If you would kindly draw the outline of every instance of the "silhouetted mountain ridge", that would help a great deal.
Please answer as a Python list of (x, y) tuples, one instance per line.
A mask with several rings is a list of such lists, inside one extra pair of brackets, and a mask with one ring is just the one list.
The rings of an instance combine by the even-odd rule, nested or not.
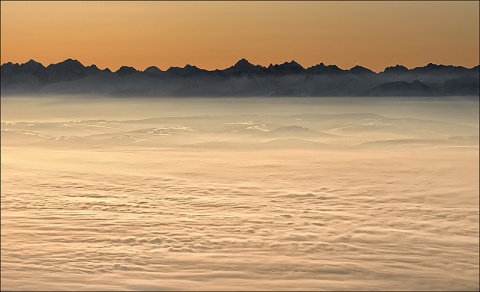
[(319, 63), (321, 64), (315, 65), (306, 69), (308, 73), (315, 74), (340, 74), (345, 73), (345, 70), (339, 68), (338, 66), (334, 65), (326, 65), (323, 63)]
[(460, 66), (431, 64), (410, 69), (399, 64), (386, 68), (381, 72), (377, 73), (365, 67), (357, 65), (349, 69), (342, 69), (335, 65), (326, 65), (322, 63), (306, 68), (293, 60), (279, 64), (271, 64), (267, 67), (253, 64), (243, 57), (233, 65), (225, 69), (207, 70), (188, 64), (183, 67), (171, 67), (164, 72), (155, 66), (151, 66), (142, 71), (130, 66), (123, 66), (114, 72), (107, 68), (102, 70), (95, 65), (85, 66), (79, 60), (71, 59), (45, 66), (33, 60), (20, 64), (9, 62), (1, 65), (1, 88), (4, 95), (29, 93), (46, 94), (87, 92), (93, 94), (121, 95), (130, 94), (153, 96), (365, 96), (417, 96), (478, 95), (479, 67), (467, 68)]

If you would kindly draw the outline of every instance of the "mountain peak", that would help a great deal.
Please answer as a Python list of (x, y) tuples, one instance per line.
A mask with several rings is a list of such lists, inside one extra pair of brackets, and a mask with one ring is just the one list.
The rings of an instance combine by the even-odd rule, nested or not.
[(345, 72), (345, 71), (339, 68), (338, 66), (334, 65), (325, 65), (322, 61), (322, 63), (315, 65), (311, 67), (307, 68), (307, 72), (309, 72), (315, 74), (332, 74), (336, 75), (337, 74), (341, 74)]
[(369, 69), (359, 65), (357, 65), (353, 67), (349, 70), (352, 73), (357, 74), (361, 74), (374, 73), (373, 71)]
[(383, 72), (384, 73), (405, 73), (409, 71), (410, 70), (406, 67), (402, 65), (396, 64), (398, 65), (386, 67)]
[(186, 64), (183, 68), (179, 67), (171, 67), (165, 71), (169, 74), (173, 74), (179, 76), (193, 76), (200, 73), (206, 72), (206, 71), (195, 66), (194, 65)]
[(34, 75), (39, 75), (45, 68), (42, 64), (32, 59), (29, 60), (29, 61), (20, 65), (19, 66), (18, 68), (20, 71), (21, 72)]
[(123, 66), (119, 68), (115, 73), (122, 77), (124, 77), (135, 73), (138, 72), (135, 68), (128, 66)]
[(80, 63), (78, 60), (70, 58), (65, 59), (63, 62), (76, 62)]
[(285, 62), (281, 64), (271, 65), (272, 67), (276, 67), (281, 68), (279, 67), (286, 68), (297, 68), (304, 69), (304, 67), (300, 65), (300, 64), (293, 60), (289, 62)]
[(456, 74), (466, 74), (470, 71), (467, 68), (460, 66), (437, 64), (430, 63), (425, 66), (421, 67), (417, 67), (411, 70), (412, 72), (417, 74), (424, 73), (428, 73), (445, 74), (449, 75)]
[(184, 68), (185, 69), (200, 69), (194, 65), (186, 64)]
[(424, 69), (431, 70), (443, 68), (449, 67), (444, 65), (439, 65), (432, 63), (428, 63), (426, 66), (414, 68), (415, 69)]
[(30, 60), (23, 64), (22, 65), (37, 64), (44, 66), (42, 64), (32, 59), (30, 59)]
[(302, 66), (295, 61), (293, 59), (292, 61), (274, 65), (270, 64), (268, 68), (268, 70), (274, 73), (275, 74), (296, 74), (301, 72), (304, 70), (303, 66)]
[(45, 68), (42, 64), (32, 59), (29, 60), (29, 61), (25, 63), (20, 65), (21, 67), (26, 68), (34, 69), (35, 70), (39, 68)]
[(150, 74), (156, 75), (154, 74), (159, 74), (163, 71), (158, 68), (159, 67), (153, 66), (149, 66), (151, 67), (146, 68), (143, 72)]
[(250, 63), (247, 59), (243, 58), (242, 58), (231, 67), (229, 67), (237, 71), (248, 71), (256, 67), (256, 66)]
[(69, 59), (67, 59), (62, 62), (60, 62), (54, 65), (60, 65), (64, 64), (62, 65), (73, 66), (80, 66), (84, 67), (82, 63), (75, 59), (67, 58)]
[(226, 69), (225, 70), (226, 73), (231, 74), (237, 75), (248, 74), (261, 74), (263, 67), (259, 65), (254, 65), (247, 60), (246, 58), (243, 58), (238, 61), (232, 66)]
[(247, 59), (243, 58), (241, 59), (236, 63), (235, 63), (234, 67), (250, 67), (254, 65), (250, 63)]
[(288, 64), (292, 67), (299, 67), (303, 69), (305, 68), (294, 60), (291, 61), (286, 64)]

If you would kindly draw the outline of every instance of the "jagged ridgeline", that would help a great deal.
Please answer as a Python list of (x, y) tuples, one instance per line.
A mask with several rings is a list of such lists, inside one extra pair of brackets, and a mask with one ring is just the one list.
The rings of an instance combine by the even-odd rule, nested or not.
[(479, 96), (479, 66), (468, 68), (459, 66), (430, 64), (410, 69), (400, 65), (389, 67), (378, 73), (359, 65), (345, 71), (334, 65), (326, 65), (322, 63), (306, 68), (294, 61), (268, 66), (255, 65), (244, 59), (239, 60), (236, 64), (226, 69), (206, 70), (190, 65), (183, 67), (172, 67), (165, 71), (153, 66), (141, 71), (132, 67), (124, 66), (113, 72), (107, 68), (102, 70), (95, 65), (85, 66), (77, 60), (69, 59), (62, 62), (45, 66), (33, 60), (22, 64), (6, 63), (1, 65), (1, 86), (2, 96), (30, 94), (85, 94), (115, 96), (202, 96), (206, 97), (225, 96), (407, 96)]

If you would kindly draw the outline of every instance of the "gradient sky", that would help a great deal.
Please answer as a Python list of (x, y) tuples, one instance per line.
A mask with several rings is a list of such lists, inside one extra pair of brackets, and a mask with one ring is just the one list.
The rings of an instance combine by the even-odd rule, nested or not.
[(117, 69), (123, 64), (142, 70), (152, 64), (164, 70), (172, 66), (194, 65), (207, 69), (222, 69), (230, 66), (243, 57), (255, 64), (267, 65), (294, 60), (307, 67), (320, 63), (335, 64), (345, 70), (359, 64), (379, 72), (388, 66), (400, 64), (410, 67), (423, 66), (430, 62), (471, 67), (479, 64), (479, 1), (425, 2), (306, 2), (297, 1), (281, 2), (146, 2), (9, 2), (1, 1), (1, 62), (23, 63), (32, 58), (46, 65), (62, 61), (68, 58), (78, 59), (85, 65), (95, 64), (101, 68)]

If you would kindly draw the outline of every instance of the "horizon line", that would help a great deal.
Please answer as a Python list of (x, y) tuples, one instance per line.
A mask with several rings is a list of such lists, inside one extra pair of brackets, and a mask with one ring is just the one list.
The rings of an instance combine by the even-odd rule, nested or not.
[(140, 70), (132, 66), (125, 65), (121, 65), (118, 69), (114, 71), (107, 67), (100, 69), (94, 62), (90, 65), (86, 65), (77, 59), (72, 58), (68, 58), (64, 60), (56, 63), (51, 63), (47, 65), (33, 59), (29, 59), (29, 60), (23, 63), (15, 63), (11, 61), (8, 61), (0, 65), (2, 67), (7, 64), (10, 63), (14, 65), (23, 65), (28, 63), (32, 61), (40, 64), (47, 69), (48, 66), (60, 64), (70, 60), (73, 61), (79, 62), (82, 66), (87, 67), (94, 66), (101, 70), (108, 70), (114, 73), (119, 71), (122, 67), (132, 68), (139, 72), (144, 72), (148, 69), (154, 67), (163, 72), (165, 72), (173, 68), (178, 68), (183, 69), (189, 67), (193, 67), (202, 70), (210, 72), (219, 71), (225, 70), (234, 66), (240, 62), (244, 60), (250, 64), (254, 66), (260, 66), (267, 69), (271, 66), (277, 66), (286, 64), (295, 63), (301, 66), (305, 70), (316, 66), (323, 65), (327, 67), (330, 66), (334, 66), (344, 71), (348, 71), (352, 69), (357, 67), (361, 67), (369, 70), (373, 72), (378, 74), (384, 72), (388, 68), (400, 67), (404, 67), (410, 70), (426, 67), (430, 65), (438, 66), (455, 67), (460, 67), (468, 69), (473, 69), (480, 66), (480, 64), (475, 65), (469, 68), (464, 66), (459, 65), (445, 64), (437, 64), (430, 62), (423, 66), (411, 67), (410, 68), (404, 65), (400, 64), (393, 65), (385, 67), (382, 71), (376, 71), (364, 66), (358, 64), (348, 69), (344, 69), (335, 64), (326, 64), (322, 62), (313, 65), (309, 67), (305, 67), (293, 59), (290, 61), (286, 61), (282, 63), (270, 64), (266, 66), (259, 64), (254, 64), (249, 61), (245, 58), (241, 58), (232, 65), (228, 67), (221, 69), (220, 68), (212, 69), (211, 70), (198, 67), (189, 63), (182, 67), (178, 66), (172, 66), (165, 70), (163, 70), (154, 65), (148, 66), (143, 70)]

